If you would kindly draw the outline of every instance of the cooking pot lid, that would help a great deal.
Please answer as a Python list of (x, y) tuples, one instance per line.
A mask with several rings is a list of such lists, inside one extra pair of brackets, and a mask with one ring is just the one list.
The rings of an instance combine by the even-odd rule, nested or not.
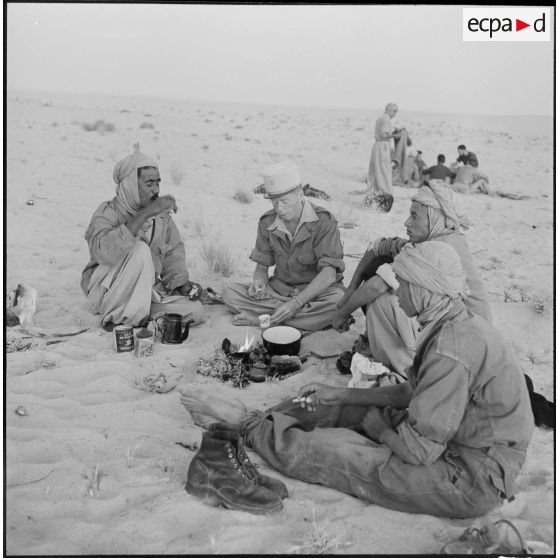
[(281, 344), (288, 344), (296, 341), (300, 339), (302, 335), (298, 329), (288, 326), (276, 326), (266, 329), (262, 334), (263, 338), (267, 341), (272, 343)]

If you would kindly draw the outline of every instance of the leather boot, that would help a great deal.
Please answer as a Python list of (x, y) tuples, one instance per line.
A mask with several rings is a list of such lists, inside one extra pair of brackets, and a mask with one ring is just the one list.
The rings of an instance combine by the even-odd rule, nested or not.
[(237, 429), (232, 430), (228, 428), (227, 423), (215, 423), (208, 426), (213, 433), (219, 432), (219, 435), (231, 441), (236, 446), (236, 456), (239, 462), (243, 464), (249, 477), (254, 480), (260, 485), (273, 491), (279, 495), (281, 499), (286, 499), (289, 495), (286, 485), (281, 481), (265, 475), (261, 474), (253, 463), (251, 463), (245, 451), (245, 447), (243, 439)]
[(191, 461), (188, 471), (185, 490), (190, 494), (203, 499), (210, 505), (221, 505), (229, 509), (235, 509), (257, 514), (263, 514), (282, 510), (282, 501), (278, 494), (257, 483), (251, 471), (246, 468), (246, 464), (240, 461), (237, 456), (237, 448), (230, 433), (214, 432), (204, 432), (200, 449)]

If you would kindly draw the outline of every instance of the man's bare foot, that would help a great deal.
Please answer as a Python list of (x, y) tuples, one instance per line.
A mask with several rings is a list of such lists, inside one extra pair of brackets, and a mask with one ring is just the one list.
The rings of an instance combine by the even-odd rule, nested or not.
[(211, 423), (222, 422), (238, 425), (247, 412), (247, 409), (243, 403), (237, 399), (230, 399), (220, 398), (211, 393), (211, 389), (209, 386), (189, 385), (185, 385), (180, 388), (181, 394), (181, 402), (191, 415), (195, 424), (205, 428)]
[(259, 326), (259, 320), (257, 316), (249, 314), (243, 312), (239, 312), (241, 313), (235, 315), (232, 320), (234, 325), (243, 326)]

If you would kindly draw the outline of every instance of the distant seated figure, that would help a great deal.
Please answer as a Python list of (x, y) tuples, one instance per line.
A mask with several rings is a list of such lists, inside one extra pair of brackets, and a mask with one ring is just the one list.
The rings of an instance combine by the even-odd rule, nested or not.
[[(188, 314), (197, 321), (201, 321), (201, 304), (186, 298), (192, 287), (186, 266), (184, 245), (177, 228), (170, 214), (177, 211), (175, 197), (168, 195), (159, 197), (160, 177), (157, 161), (141, 153), (136, 143), (134, 153), (116, 164), (112, 173), (116, 186), (116, 195), (113, 199), (103, 202), (95, 211), (85, 235), (90, 254), (90, 261), (82, 272), (81, 287), (87, 298), (93, 313), (101, 315), (101, 326), (110, 331), (115, 325), (126, 324), (134, 326), (144, 325), (153, 315), (167, 311)], [(170, 295), (178, 295), (174, 301), (163, 305)]]
[(426, 162), (422, 159), (422, 151), (418, 150), (417, 151), (415, 159), (415, 164), (417, 168), (418, 172), (418, 180), (421, 180), (424, 174), (424, 172), (427, 166)]
[(444, 164), (446, 160), (445, 155), (439, 154), (437, 157), (437, 164), (428, 168), (424, 170), (423, 177), (427, 180), (442, 180), (449, 184), (450, 184), (452, 179), (456, 177), (456, 173), (451, 170)]
[(469, 163), (472, 167), (477, 168), (479, 165), (478, 159), (474, 152), (468, 151), (465, 145), (462, 144), (457, 147), (459, 156), (456, 161), (456, 164), (461, 164), (459, 163), (465, 164)]
[[(256, 265), (251, 285), (236, 283), (223, 288), (223, 299), (236, 315), (232, 321), (237, 325), (258, 325), (258, 315), (271, 314), (271, 325), (283, 324), (310, 331), (318, 330), (330, 324), (337, 303), (343, 295), (342, 281), (344, 268), (343, 251), (337, 222), (329, 211), (304, 199), (301, 179), (296, 163), (288, 160), (265, 169), (263, 174), (266, 192), (265, 197), (271, 200), (273, 208), (265, 213), (259, 220), (255, 247), (249, 257)], [(269, 268), (274, 266), (273, 277), (269, 277)]]
[(458, 168), (453, 182), (449, 187), (455, 191), (461, 193), (480, 193), (490, 195), (494, 194), (493, 193), (489, 186), (489, 178), (477, 168), (473, 167), (468, 161), (466, 164)]

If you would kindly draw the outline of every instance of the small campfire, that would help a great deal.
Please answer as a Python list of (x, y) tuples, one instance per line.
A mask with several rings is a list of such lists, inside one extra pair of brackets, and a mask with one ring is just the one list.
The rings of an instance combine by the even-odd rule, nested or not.
[(270, 356), (261, 343), (256, 341), (255, 337), (247, 334), (244, 343), (238, 347), (227, 338), (223, 339), (221, 347), (214, 350), (214, 354), (210, 358), (200, 357), (197, 364), (197, 373), (208, 376), (216, 377), (225, 382), (230, 383), (236, 387), (243, 388), (250, 382), (261, 382), (273, 379), (281, 379), (301, 370), (301, 366), (307, 359), (296, 356), (276, 355)]

